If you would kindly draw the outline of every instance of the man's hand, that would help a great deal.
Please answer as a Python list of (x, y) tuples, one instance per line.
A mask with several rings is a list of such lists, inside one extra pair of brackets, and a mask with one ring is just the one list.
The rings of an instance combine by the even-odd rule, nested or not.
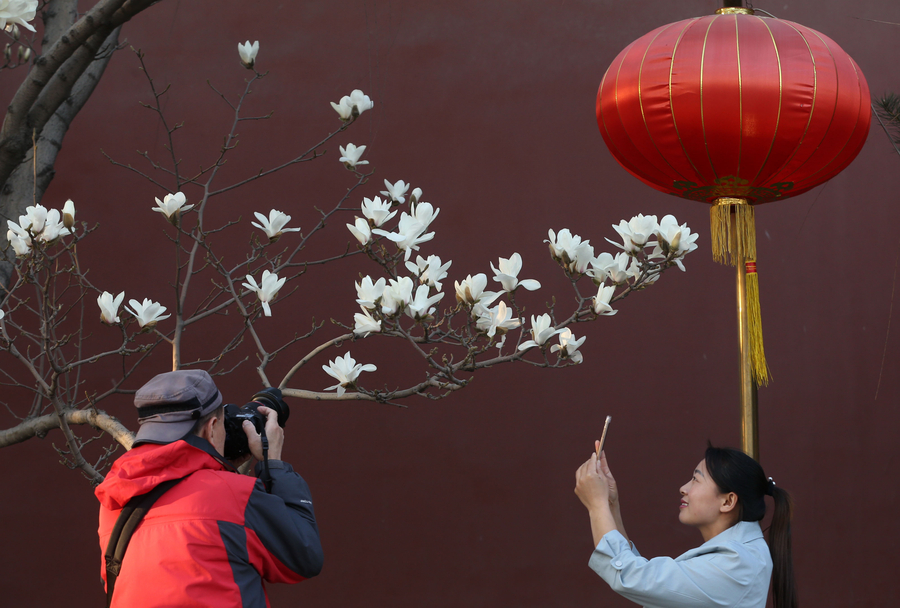
[[(258, 411), (262, 414), (266, 416), (265, 430), (268, 441), (268, 458), (271, 460), (281, 460), (284, 437), (284, 433), (283, 428), (278, 425), (278, 416), (276, 411), (265, 406), (259, 406)], [(247, 436), (251, 454), (259, 461), (263, 460), (262, 444), (260, 435), (256, 431), (254, 425), (249, 420), (245, 420), (242, 425), (243, 430)]]

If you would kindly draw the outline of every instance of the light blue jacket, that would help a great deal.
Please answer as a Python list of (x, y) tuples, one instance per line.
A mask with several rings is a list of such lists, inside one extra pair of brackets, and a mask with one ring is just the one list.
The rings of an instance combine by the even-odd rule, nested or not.
[(591, 556), (589, 566), (609, 584), (612, 589), (626, 598), (647, 608), (697, 608), (718, 607), (741, 608), (765, 608), (772, 568), (772, 559), (758, 522), (740, 522), (701, 545), (675, 558), (661, 557), (646, 560), (616, 529), (605, 534)]

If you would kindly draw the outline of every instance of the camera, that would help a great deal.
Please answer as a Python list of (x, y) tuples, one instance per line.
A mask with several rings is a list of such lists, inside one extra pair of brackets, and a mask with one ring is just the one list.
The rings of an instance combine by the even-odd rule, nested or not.
[(250, 452), (247, 437), (241, 426), (245, 420), (251, 421), (258, 433), (262, 433), (267, 420), (266, 416), (258, 411), (259, 406), (265, 406), (277, 412), (279, 426), (284, 428), (290, 413), (288, 405), (282, 398), (282, 393), (278, 388), (270, 387), (253, 395), (250, 402), (240, 407), (234, 404), (225, 404), (224, 409), (224, 427), (226, 434), (224, 453), (225, 459), (234, 460)]

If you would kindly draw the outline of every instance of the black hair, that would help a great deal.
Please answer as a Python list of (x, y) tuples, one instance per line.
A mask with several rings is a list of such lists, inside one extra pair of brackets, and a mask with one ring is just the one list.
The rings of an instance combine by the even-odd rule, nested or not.
[(763, 469), (758, 462), (743, 452), (732, 448), (717, 448), (709, 444), (706, 451), (705, 461), (708, 472), (721, 493), (734, 493), (738, 499), (738, 517), (740, 521), (754, 522), (762, 520), (766, 513), (765, 495), (771, 495), (774, 500), (773, 518), (769, 531), (769, 546), (773, 564), (773, 598), (775, 608), (797, 608), (798, 604), (793, 570), (791, 532), (791, 521), (793, 513), (793, 504), (789, 494), (764, 475)]

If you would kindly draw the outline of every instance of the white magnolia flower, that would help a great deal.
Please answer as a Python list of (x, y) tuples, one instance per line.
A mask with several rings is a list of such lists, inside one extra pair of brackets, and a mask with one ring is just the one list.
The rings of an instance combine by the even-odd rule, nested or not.
[[(25, 243), (19, 243), (19, 248), (24, 249), (24, 244), (27, 243), (27, 248), (30, 252), (32, 237), (49, 243), (62, 236), (71, 234), (60, 219), (60, 211), (55, 209), (48, 210), (40, 204), (26, 207), (26, 214), (19, 216), (19, 224), (7, 219), (8, 235), (13, 235)], [(17, 248), (17, 255), (20, 255)], [(13, 238), (8, 238), (11, 242)]]
[(351, 106), (357, 108), (359, 114), (360, 114), (367, 110), (374, 108), (374, 103), (369, 96), (364, 94), (361, 90), (355, 89), (350, 94), (349, 98)]
[(106, 323), (111, 324), (116, 324), (120, 322), (118, 315), (118, 310), (124, 298), (124, 291), (113, 297), (111, 293), (105, 291), (96, 299), (101, 311), (101, 320)]
[(413, 214), (417, 221), (423, 225), (423, 232), (432, 223), (439, 213), (440, 209), (436, 209), (429, 203), (423, 202), (415, 204), (414, 212)]
[(353, 108), (350, 104), (350, 100), (349, 96), (344, 96), (338, 103), (330, 102), (332, 106), (339, 115), (340, 119), (345, 122), (349, 122), (351, 120), (353, 112)]
[(38, 4), (38, 0), (0, 0), (0, 28), (11, 32), (15, 25), (19, 25), (35, 33), (34, 27), (28, 22), (34, 20)]
[(430, 255), (427, 259), (417, 256), (416, 263), (409, 261), (405, 263), (410, 272), (417, 276), (421, 284), (435, 287), (437, 290), (441, 290), (441, 281), (446, 278), (448, 269), (452, 263), (452, 260), (442, 265), (440, 257), (435, 255)]
[(285, 232), (297, 232), (301, 230), (301, 227), (291, 228), (284, 227), (290, 221), (291, 216), (277, 210), (271, 209), (268, 218), (259, 212), (254, 212), (255, 216), (261, 223), (251, 222), (252, 226), (262, 229), (267, 235), (271, 243), (274, 242)]
[(151, 210), (163, 213), (168, 220), (175, 226), (179, 217), (182, 213), (191, 209), (195, 205), (185, 205), (186, 201), (185, 195), (181, 192), (173, 194), (167, 194), (162, 201), (155, 197), (157, 207)]
[(363, 309), (374, 310), (377, 306), (383, 296), (386, 286), (386, 279), (382, 277), (373, 283), (371, 277), (365, 276), (360, 283), (355, 283), (358, 297), (356, 301)]
[(348, 142), (347, 147), (339, 146), (339, 150), (341, 154), (339, 161), (345, 164), (346, 168), (353, 168), (359, 165), (369, 164), (368, 161), (363, 161), (359, 160), (366, 148), (366, 145), (358, 146)]
[(271, 310), (269, 302), (274, 299), (285, 282), (286, 278), (278, 278), (277, 274), (273, 273), (268, 270), (264, 270), (260, 284), (257, 284), (254, 278), (250, 274), (246, 275), (246, 282), (241, 284), (248, 289), (257, 293), (258, 298), (262, 304), (265, 316), (271, 316)]
[(11, 220), (7, 221), (10, 228), (24, 236), (27, 233), (36, 236), (42, 232), (48, 215), (48, 210), (43, 206), (41, 204), (26, 207), (26, 214), (19, 217), (19, 224), (21, 231), (18, 230), (12, 225)]
[(56, 209), (47, 210), (46, 218), (44, 222), (43, 228), (38, 236), (39, 239), (48, 243), (51, 243), (61, 236), (69, 235), (70, 231), (65, 227), (64, 222), (60, 220), (60, 212)]
[(476, 304), (480, 304), (485, 307), (489, 306), (501, 294), (497, 292), (483, 291), (487, 284), (487, 279), (485, 273), (479, 273), (473, 276), (469, 275), (461, 282), (454, 282), (456, 294), (456, 298), (458, 302), (468, 306), (473, 306)]
[(551, 256), (562, 264), (571, 272), (584, 273), (593, 258), (593, 248), (588, 240), (582, 240), (580, 236), (572, 234), (570, 230), (563, 228), (557, 235), (551, 228), (548, 232), (549, 239), (545, 240), (549, 245)]
[(426, 320), (431, 318), (436, 309), (432, 305), (436, 304), (444, 297), (444, 293), (440, 292), (433, 296), (429, 297), (430, 288), (426, 285), (419, 285), (414, 294), (414, 297), (409, 300), (405, 310), (406, 314), (417, 321)]
[(125, 307), (125, 309), (135, 317), (141, 327), (152, 327), (156, 325), (157, 321), (170, 317), (172, 315), (162, 315), (167, 309), (159, 303), (153, 301), (145, 297), (142, 303), (134, 299), (128, 300), (132, 308)]
[(252, 45), (250, 43), (248, 39), (244, 44), (238, 43), (238, 49), (241, 62), (247, 69), (252, 69), (255, 63), (255, 60), (259, 50), (259, 41), (254, 41)]
[(657, 234), (659, 241), (650, 257), (664, 257), (671, 253), (675, 255), (675, 264), (683, 271), (685, 270), (682, 260), (683, 256), (697, 249), (696, 241), (699, 235), (691, 232), (686, 223), (679, 225), (673, 215), (666, 215), (661, 220), (658, 227)]
[(366, 245), (371, 239), (372, 234), (370, 228), (369, 223), (365, 218), (355, 217), (355, 224), (346, 224), (347, 227), (356, 239), (359, 241), (361, 245)]
[(373, 318), (367, 309), (363, 309), (363, 313), (356, 313), (354, 316), (355, 325), (353, 333), (365, 337), (374, 332), (381, 332), (381, 320), (377, 320)]
[(375, 227), (379, 227), (392, 218), (398, 211), (391, 211), (392, 205), (390, 201), (383, 201), (377, 195), (374, 199), (364, 198), (361, 208), (363, 215), (368, 219), (371, 226)]
[(332, 106), (343, 121), (348, 122), (353, 118), (374, 107), (374, 102), (360, 90), (356, 88), (349, 96), (345, 96), (337, 103), (331, 102)]
[(592, 309), (596, 315), (613, 315), (618, 312), (612, 308), (609, 303), (614, 293), (615, 289), (615, 285), (607, 286), (601, 283), (598, 288), (598, 294), (593, 298), (592, 305)]
[(520, 286), (531, 292), (541, 287), (540, 283), (536, 280), (528, 279), (518, 280), (517, 276), (522, 267), (522, 260), (520, 254), (516, 252), (511, 255), (509, 259), (503, 258), (499, 258), (499, 269), (495, 268), (491, 262), (491, 268), (495, 274), (494, 281), (500, 282), (503, 288), (507, 292), (512, 292)]
[(586, 272), (591, 262), (594, 258), (594, 249), (588, 240), (584, 240), (578, 245), (572, 253), (572, 261), (569, 267), (570, 271), (582, 274)]
[(506, 306), (505, 302), (501, 301), (498, 305), (492, 308), (488, 308), (476, 303), (475, 310), (477, 315), (476, 324), (477, 329), (485, 332), (488, 337), (494, 337), (496, 333), (503, 335), (509, 330), (521, 325), (521, 320), (512, 318), (513, 310)]
[(402, 277), (398, 279), (390, 279), (382, 294), (381, 305), (381, 313), (386, 316), (391, 316), (397, 314), (401, 309), (409, 304), (412, 298), (414, 283), (410, 277)]
[(657, 217), (653, 215), (644, 216), (643, 214), (638, 214), (629, 221), (621, 220), (619, 225), (611, 225), (623, 240), (622, 244), (606, 239), (607, 241), (629, 253), (635, 253), (641, 250), (648, 242), (649, 238), (657, 232), (658, 228)]
[(24, 238), (17, 233), (10, 229), (7, 234), (7, 239), (13, 248), (17, 257), (23, 257), (30, 254), (32, 248), (30, 236)]
[(559, 334), (559, 345), (551, 345), (551, 353), (559, 351), (559, 355), (560, 359), (569, 359), (576, 363), (581, 363), (583, 359), (582, 353), (577, 350), (586, 339), (586, 336), (576, 340), (570, 329), (567, 328)]
[(405, 260), (409, 260), (413, 250), (418, 250), (421, 243), (431, 240), (434, 236), (435, 232), (425, 233), (427, 226), (405, 212), (401, 212), (401, 217), (397, 229), (397, 233), (393, 233), (378, 229), (373, 230), (373, 233), (383, 236), (394, 242), (398, 248), (406, 251)]
[(423, 193), (422, 189), (417, 187), (412, 192), (410, 196), (410, 200), (411, 204), (416, 204), (421, 198)]
[[(11, 220), (7, 220), (8, 229), (8, 235), (13, 235), (21, 239), (31, 240), (31, 233), (19, 224)], [(27, 218), (24, 216), (20, 216), (19, 221), (27, 224)]]
[(531, 331), (532, 339), (525, 342), (519, 345), (519, 350), (523, 350), (537, 346), (543, 346), (550, 337), (562, 333), (563, 329), (554, 329), (552, 326), (552, 320), (549, 314), (545, 313), (537, 317), (531, 315), (531, 323), (532, 327)]
[(331, 376), (338, 381), (338, 383), (323, 390), (330, 390), (337, 389), (337, 395), (342, 396), (347, 388), (355, 388), (356, 381), (360, 373), (364, 371), (369, 372), (376, 371), (376, 366), (372, 364), (359, 364), (353, 359), (348, 351), (343, 357), (338, 357), (332, 361), (330, 361), (328, 366), (323, 365), (322, 369)]
[(626, 252), (621, 252), (614, 256), (606, 252), (603, 252), (591, 262), (591, 268), (587, 272), (598, 284), (608, 278), (612, 283), (621, 284), (625, 282), (628, 276), (627, 270), (630, 259)]
[(551, 228), (548, 232), (549, 239), (545, 239), (543, 242), (548, 243), (552, 258), (556, 260), (565, 260), (564, 256), (566, 256), (568, 251), (573, 251), (576, 246), (581, 243), (581, 239), (578, 235), (573, 235), (569, 229), (565, 228), (560, 230), (558, 234)]
[(75, 219), (75, 207), (73, 201), (69, 198), (64, 205), (62, 212), (63, 218), (63, 223), (66, 229), (70, 230), (73, 228)]
[(388, 190), (379, 192), (395, 203), (401, 204), (405, 202), (405, 196), (410, 186), (402, 180), (400, 180), (393, 184), (385, 179), (384, 181), (386, 189)]
[(0, 320), (2, 320), (3, 319), (5, 315), (4, 311), (0, 310)]

